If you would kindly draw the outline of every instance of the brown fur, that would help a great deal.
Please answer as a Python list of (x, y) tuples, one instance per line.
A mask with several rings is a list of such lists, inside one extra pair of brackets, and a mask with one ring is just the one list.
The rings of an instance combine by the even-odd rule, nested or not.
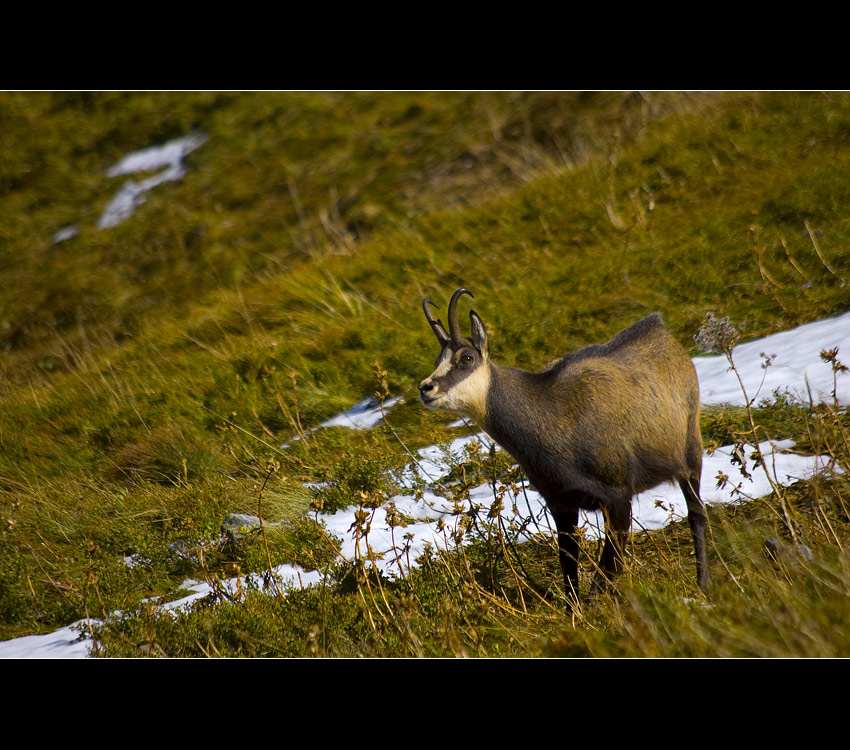
[[(456, 412), (474, 419), (519, 462), (548, 505), (558, 527), (560, 556), (567, 592), (575, 598), (578, 590), (576, 526), (579, 509), (601, 509), (606, 517), (607, 534), (594, 591), (622, 567), (624, 545), (631, 519), (631, 497), (664, 482), (678, 482), (686, 499), (696, 555), (698, 584), (706, 591), (710, 581), (704, 539), (705, 515), (699, 492), (703, 444), (699, 429), (699, 389), (695, 370), (687, 353), (664, 327), (658, 314), (649, 315), (621, 332), (606, 344), (589, 346), (561, 358), (534, 374), (490, 362), (484, 326), (472, 311), (473, 339), (441, 340), (445, 349), (437, 371), (420, 385), (421, 398), (426, 407)], [(464, 354), (476, 361), (464, 369), (455, 365)]]

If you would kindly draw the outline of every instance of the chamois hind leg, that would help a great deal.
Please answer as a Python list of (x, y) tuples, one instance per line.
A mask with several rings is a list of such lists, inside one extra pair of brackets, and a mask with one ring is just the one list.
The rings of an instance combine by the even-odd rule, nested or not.
[(579, 599), (578, 574), (578, 559), (579, 543), (575, 532), (578, 521), (578, 509), (567, 509), (556, 512), (552, 511), (557, 530), (559, 554), (559, 558), (564, 580), (568, 608), (572, 608), (572, 603), (578, 603)]
[(627, 540), (631, 524), (631, 498), (623, 498), (603, 510), (605, 521), (605, 540), (591, 594), (594, 596), (604, 589), (608, 582), (622, 571), (624, 563), (624, 557)]
[(697, 570), (697, 584), (704, 593), (708, 593), (711, 581), (708, 564), (705, 539), (705, 531), (707, 519), (703, 503), (699, 495), (700, 481), (697, 474), (696, 478), (679, 480), (679, 484), (686, 501), (688, 512), (688, 520), (693, 539)]

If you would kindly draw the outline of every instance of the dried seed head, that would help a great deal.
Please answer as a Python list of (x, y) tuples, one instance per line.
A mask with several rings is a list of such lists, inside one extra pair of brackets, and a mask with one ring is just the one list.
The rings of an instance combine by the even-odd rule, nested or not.
[(847, 373), (849, 368), (840, 362), (837, 357), (839, 349), (837, 347), (829, 350), (822, 350), (820, 353), (820, 358), (825, 362), (831, 364), (833, 372), (838, 373)]
[(719, 318), (710, 312), (706, 314), (706, 322), (693, 338), (701, 352), (731, 354), (739, 338), (739, 333), (731, 324), (728, 317)]

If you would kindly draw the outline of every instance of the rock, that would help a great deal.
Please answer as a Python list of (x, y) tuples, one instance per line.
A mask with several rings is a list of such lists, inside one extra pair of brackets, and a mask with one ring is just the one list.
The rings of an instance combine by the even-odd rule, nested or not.
[(260, 521), (259, 517), (247, 514), (239, 513), (231, 513), (226, 517), (221, 526), (220, 533), (226, 540), (231, 542), (239, 540), (243, 538), (254, 529), (260, 527)]
[(812, 551), (805, 544), (787, 544), (772, 537), (764, 538), (764, 545), (765, 553), (768, 558), (775, 562), (788, 562), (797, 563), (803, 561), (811, 562), (814, 558)]

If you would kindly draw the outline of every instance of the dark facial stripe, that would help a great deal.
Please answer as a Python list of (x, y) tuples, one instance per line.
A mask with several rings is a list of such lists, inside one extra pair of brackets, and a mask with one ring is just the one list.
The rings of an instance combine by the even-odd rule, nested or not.
[[(448, 346), (447, 350), (451, 352), (451, 369), (443, 375), (429, 378), (438, 386), (440, 393), (447, 393), (472, 374), (481, 363), (481, 357), (475, 349), (470, 347), (464, 347), (452, 352)], [(442, 368), (444, 359), (447, 355), (445, 349), (437, 363), (437, 371)], [(467, 364), (461, 360), (467, 356), (472, 358), (472, 362)]]

